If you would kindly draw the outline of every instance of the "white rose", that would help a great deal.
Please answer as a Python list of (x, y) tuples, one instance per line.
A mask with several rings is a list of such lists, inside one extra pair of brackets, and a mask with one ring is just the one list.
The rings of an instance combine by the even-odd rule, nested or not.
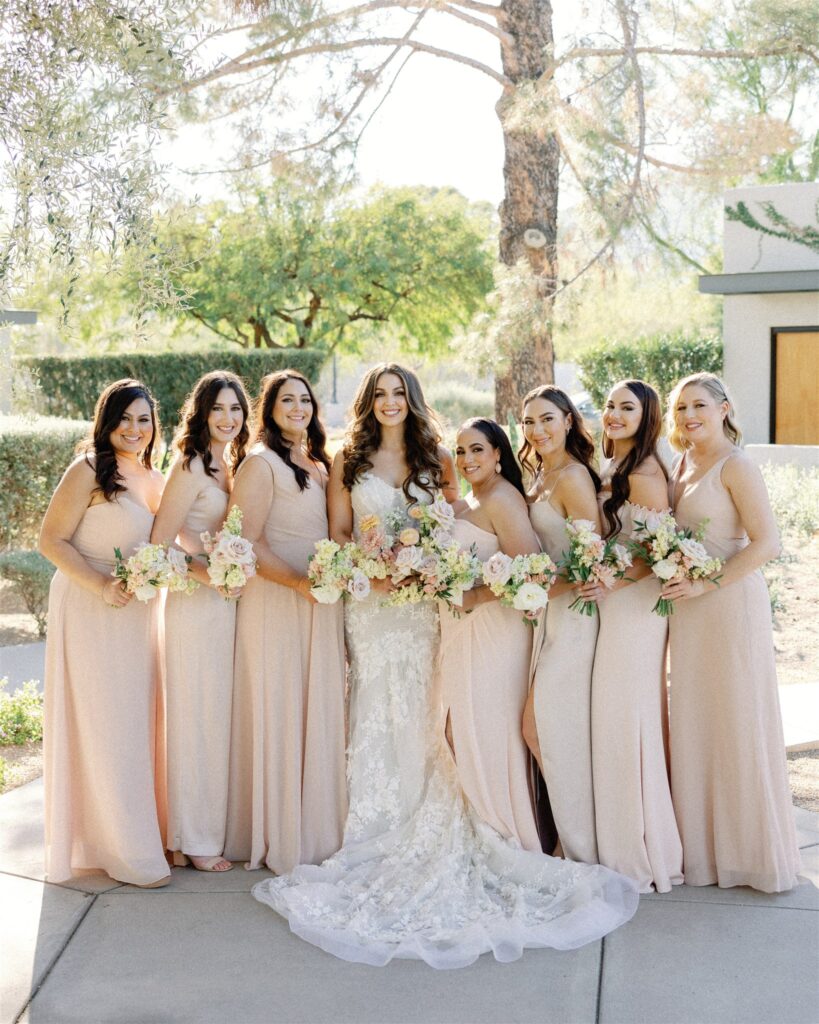
[(421, 548), (416, 546), (408, 546), (400, 549), (396, 555), (395, 564), (396, 574), (406, 576), (418, 570), (424, 558), (423, 552)]
[(510, 578), (512, 570), (512, 559), (507, 555), (502, 552), (496, 552), (488, 561), (483, 564), (483, 580), (486, 585), (503, 585), (507, 583)]
[(699, 542), (691, 538), (680, 538), (678, 542), (678, 546), (683, 556), (690, 560), (695, 566), (701, 566), (706, 564), (709, 557), (706, 548)]
[(548, 595), (545, 589), (538, 584), (532, 583), (524, 583), (520, 588), (514, 597), (512, 606), (519, 611), (532, 612), (538, 611), (546, 607), (548, 600)]
[(179, 575), (184, 576), (188, 574), (188, 567), (187, 558), (184, 552), (174, 547), (169, 547), (167, 553), (168, 562), (173, 571)]
[(328, 584), (316, 586), (311, 588), (311, 594), (319, 604), (332, 604), (337, 602), (341, 596), (342, 592), (338, 587)]
[(663, 559), (653, 565), (652, 569), (653, 573), (661, 579), (666, 581), (672, 579), (678, 572), (679, 564), (669, 559)]
[(455, 520), (453, 508), (439, 492), (428, 509), (429, 518), (444, 528), (449, 528)]
[(157, 588), (150, 584), (143, 584), (135, 589), (133, 592), (135, 597), (142, 602), (146, 602), (155, 598), (159, 592)]
[(226, 561), (232, 562), (238, 564), (247, 564), (255, 559), (251, 542), (243, 537), (229, 535), (225, 535), (219, 545), (219, 551)]
[(362, 571), (355, 569), (347, 585), (347, 591), (355, 600), (360, 601), (365, 599), (370, 593), (371, 587), (369, 579)]

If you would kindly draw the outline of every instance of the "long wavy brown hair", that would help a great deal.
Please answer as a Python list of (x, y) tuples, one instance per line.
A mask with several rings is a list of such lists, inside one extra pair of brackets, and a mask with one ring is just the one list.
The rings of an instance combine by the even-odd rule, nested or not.
[(90, 435), (78, 445), (78, 452), (84, 455), (87, 463), (94, 469), (97, 485), (96, 490), (102, 493), (107, 501), (113, 500), (118, 493), (126, 492), (127, 488), (118, 469), (115, 451), (110, 440), (111, 433), (119, 427), (123, 415), (130, 404), (140, 398), (145, 399), (150, 408), (153, 431), (152, 438), (139, 457), (141, 464), (151, 470), (154, 444), (158, 437), (160, 428), (157, 411), (157, 403), (146, 386), (137, 380), (127, 378), (114, 382), (104, 389), (97, 401)]
[(216, 473), (210, 448), (211, 441), (208, 418), (221, 390), (227, 388), (233, 391), (242, 409), (243, 421), (241, 429), (230, 445), (230, 469), (234, 475), (245, 455), (250, 435), (248, 422), (249, 414), (249, 400), (243, 384), (239, 377), (229, 371), (217, 370), (204, 375), (198, 380), (183, 406), (180, 423), (173, 444), (181, 456), (183, 468), (189, 469), (192, 461), (196, 456), (200, 457), (207, 475), (215, 477)]
[[(657, 444), (662, 430), (662, 412), (660, 399), (656, 391), (651, 385), (636, 379), (627, 379), (618, 382), (611, 387), (609, 394), (622, 387), (627, 388), (641, 404), (642, 415), (632, 448), (617, 468), (611, 479), (611, 495), (603, 504), (602, 509), (606, 525), (606, 537), (610, 537), (620, 532), (622, 526), (619, 511), (630, 496), (629, 477), (648, 457), (654, 455), (662, 468), (662, 462), (657, 453)], [(606, 459), (614, 455), (614, 442), (603, 433), (602, 449)]]
[(257, 404), (255, 441), (264, 443), (268, 448), (277, 453), (293, 472), (300, 490), (304, 491), (310, 484), (310, 473), (292, 461), (292, 445), (283, 435), (273, 416), (273, 411), (279, 391), (288, 380), (295, 380), (304, 384), (312, 402), (312, 415), (306, 431), (307, 452), (310, 459), (321, 464), (329, 471), (330, 459), (326, 449), (326, 432), (320, 417), (319, 405), (309, 382), (300, 372), (290, 369), (286, 369), (266, 375), (261, 382), (261, 391)]
[[(543, 399), (552, 403), (566, 416), (571, 416), (571, 423), (566, 437), (565, 450), (577, 461), (584, 465), (592, 478), (596, 491), (600, 490), (601, 482), (594, 466), (595, 445), (581, 415), (567, 393), (555, 385), (544, 385), (533, 389), (525, 395), (522, 405), (522, 419), (527, 403), (537, 399)], [(534, 478), (539, 473), (542, 463), (541, 457), (524, 436), (524, 441), (518, 452), (518, 457), (525, 470)]]
[(371, 457), (379, 448), (381, 441), (381, 429), (374, 412), (375, 394), (381, 375), (392, 374), (400, 378), (404, 385), (408, 410), (404, 425), (404, 455), (410, 471), (402, 484), (403, 492), (409, 501), (415, 500), (411, 490), (412, 485), (432, 495), (442, 484), (444, 469), (438, 450), (441, 438), (435, 414), (427, 404), (418, 378), (412, 371), (396, 363), (382, 363), (373, 367), (364, 375), (356, 393), (353, 404), (354, 419), (348, 429), (343, 446), (343, 484), (349, 491), (364, 472), (373, 467)]

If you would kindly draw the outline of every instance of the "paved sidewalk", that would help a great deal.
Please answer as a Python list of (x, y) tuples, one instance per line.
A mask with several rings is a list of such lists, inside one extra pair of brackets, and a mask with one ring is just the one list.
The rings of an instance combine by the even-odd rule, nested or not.
[(819, 928), (819, 815), (796, 810), (805, 878), (789, 895), (765, 896), (746, 889), (678, 888), (668, 895), (643, 897), (636, 919), (605, 939), (572, 953), (531, 949), (515, 964), (501, 965), (486, 955), (468, 969), (439, 973), (417, 962), (397, 962), (383, 969), (346, 964), (293, 937), (280, 917), (251, 898), (248, 889), (268, 872), (236, 869), (222, 876), (175, 868), (171, 885), (162, 890), (137, 890), (94, 875), (59, 886), (42, 882), (42, 780), (38, 780), (0, 798), (0, 1023), (54, 1024), (112, 1022), (119, 1024), (243, 1024), (409, 1022), (536, 1022), (540, 1024), (585, 1024), (625, 1022), (705, 1024), (813, 1024), (817, 1020)]

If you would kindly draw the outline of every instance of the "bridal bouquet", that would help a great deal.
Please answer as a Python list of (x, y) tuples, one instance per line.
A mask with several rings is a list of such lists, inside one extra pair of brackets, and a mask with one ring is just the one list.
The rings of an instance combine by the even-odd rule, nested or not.
[[(624, 578), (633, 561), (628, 549), (613, 538), (603, 540), (591, 521), (580, 519), (574, 520), (568, 518), (566, 528), (570, 542), (569, 550), (560, 563), (562, 577), (570, 583), (597, 582), (609, 590), (617, 580)], [(579, 596), (568, 606), (572, 610), (577, 610), (580, 614), (593, 615), (597, 612), (597, 604), (593, 601), (585, 601)]]
[(353, 543), (342, 546), (328, 538), (316, 542), (314, 552), (310, 557), (308, 568), (308, 577), (311, 583), (311, 593), (319, 604), (333, 604), (346, 594), (357, 600), (362, 600), (370, 594), (370, 577), (358, 563), (363, 561), (363, 554), (360, 547)]
[(256, 575), (256, 559), (251, 542), (241, 536), (243, 514), (239, 506), (234, 506), (229, 512), (221, 530), (214, 535), (204, 531), (200, 535), (208, 559), (208, 575), (215, 588), (222, 590), (229, 598), (229, 593), (245, 586), (248, 580)]
[[(638, 555), (647, 562), (654, 574), (663, 582), (688, 578), (692, 580), (710, 578), (714, 582), (718, 582), (718, 576), (723, 564), (720, 559), (710, 557), (702, 542), (707, 521), (703, 521), (695, 530), (680, 528), (671, 512), (649, 512), (643, 521), (635, 521), (633, 531), (633, 548)], [(662, 616), (668, 616), (674, 612), (673, 601), (660, 597), (652, 610)]]
[(156, 597), (160, 589), (166, 588), (173, 592), (191, 593), (198, 585), (194, 579), (188, 575), (188, 566), (191, 558), (177, 549), (158, 544), (143, 543), (138, 546), (133, 554), (125, 559), (118, 547), (114, 549), (115, 557), (115, 566), (111, 575), (122, 582), (126, 591), (132, 594), (141, 602), (146, 602)]
[(463, 602), (463, 593), (474, 585), (481, 575), (481, 564), (473, 549), (463, 550), (450, 532), (456, 518), (453, 509), (439, 491), (430, 504), (415, 504), (406, 511), (411, 524), (398, 533), (398, 546), (394, 549), (391, 576), (394, 583), (404, 583), (390, 594), (388, 602), (392, 606), (413, 603), (426, 599), (441, 599), (455, 611)]
[(524, 619), (535, 627), (538, 623), (538, 617), (548, 604), (548, 590), (555, 581), (557, 570), (551, 558), (544, 552), (516, 556), (512, 558), (502, 552), (496, 552), (482, 567), (483, 581), (505, 606), (510, 606), (524, 613)]

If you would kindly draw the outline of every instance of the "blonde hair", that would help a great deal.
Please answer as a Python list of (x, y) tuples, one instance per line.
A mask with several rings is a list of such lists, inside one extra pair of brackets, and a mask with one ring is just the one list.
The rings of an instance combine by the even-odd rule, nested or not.
[(690, 445), (678, 429), (676, 423), (676, 407), (684, 389), (690, 385), (695, 385), (705, 388), (718, 404), (727, 403), (728, 409), (723, 422), (724, 435), (738, 448), (742, 441), (742, 432), (736, 420), (736, 413), (733, 401), (724, 382), (715, 374), (703, 371), (685, 377), (676, 384), (669, 395), (667, 417), (669, 443), (678, 451), (685, 451)]

